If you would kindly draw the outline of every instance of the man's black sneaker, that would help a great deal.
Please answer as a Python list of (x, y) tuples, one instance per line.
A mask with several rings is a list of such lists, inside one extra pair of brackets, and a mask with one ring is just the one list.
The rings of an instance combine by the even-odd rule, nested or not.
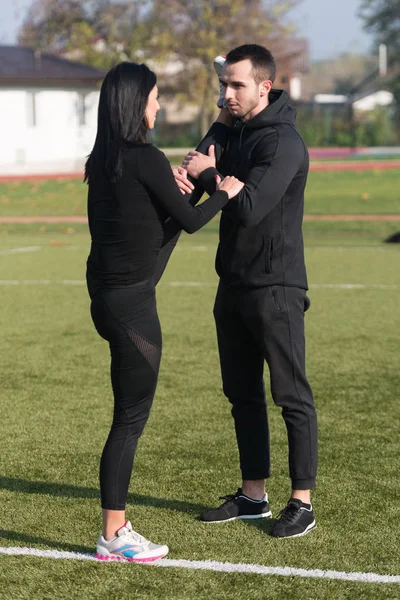
[(219, 497), (225, 501), (222, 505), (201, 515), (200, 520), (207, 523), (226, 522), (241, 519), (248, 519), (269, 518), (272, 514), (269, 507), (267, 493), (261, 501), (254, 500), (244, 495), (240, 487), (235, 494)]
[(280, 513), (279, 519), (272, 529), (271, 535), (278, 538), (295, 537), (306, 535), (309, 532), (316, 527), (316, 523), (311, 505), (303, 504), (301, 500), (292, 497), (285, 508)]

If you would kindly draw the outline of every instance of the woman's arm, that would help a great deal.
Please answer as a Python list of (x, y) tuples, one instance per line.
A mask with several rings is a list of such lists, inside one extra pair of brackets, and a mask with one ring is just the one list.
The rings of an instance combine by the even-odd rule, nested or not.
[[(204, 137), (196, 147), (196, 151), (201, 153), (207, 155), (210, 146), (214, 145), (217, 164), (220, 159), (223, 151), (227, 143), (230, 128), (232, 125), (232, 118), (227, 108), (222, 108), (218, 117), (214, 122)], [(193, 206), (196, 204), (202, 196), (205, 190), (203, 183), (189, 176), (188, 180), (193, 186), (194, 190), (188, 190), (186, 182), (182, 181), (178, 174), (178, 169), (174, 169), (174, 176), (181, 191), (185, 193), (187, 198)]]
[(139, 160), (140, 178), (152, 198), (163, 207), (166, 212), (188, 233), (194, 233), (208, 222), (225, 206), (229, 199), (228, 193), (223, 190), (217, 190), (204, 202), (198, 206), (193, 207), (181, 193), (176, 183), (169, 163), (164, 154), (153, 146), (148, 146), (141, 151)]

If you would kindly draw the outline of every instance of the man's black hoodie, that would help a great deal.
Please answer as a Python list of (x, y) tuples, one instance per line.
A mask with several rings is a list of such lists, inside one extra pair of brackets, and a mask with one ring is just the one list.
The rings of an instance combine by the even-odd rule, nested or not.
[(198, 148), (205, 153), (211, 144), (216, 145), (217, 169), (208, 168), (200, 175), (199, 184), (210, 194), (216, 189), (215, 174), (233, 175), (245, 183), (244, 189), (223, 208), (220, 224), (220, 239), (216, 260), (216, 271), (226, 286), (260, 287), (274, 285), (294, 286), (307, 289), (307, 280), (304, 259), (302, 224), (304, 208), (304, 193), (309, 167), (308, 152), (295, 126), (296, 111), (289, 105), (287, 92), (274, 89), (269, 96), (269, 105), (253, 118), (247, 121), (236, 121), (231, 128), (215, 122)]

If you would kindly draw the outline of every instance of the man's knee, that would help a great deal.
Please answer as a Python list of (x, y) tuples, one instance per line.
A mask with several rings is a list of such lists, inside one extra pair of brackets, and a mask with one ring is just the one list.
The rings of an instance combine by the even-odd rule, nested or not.
[(276, 391), (271, 394), (275, 405), (282, 409), (282, 415), (285, 421), (295, 419), (304, 418), (308, 419), (310, 416), (315, 415), (315, 409), (312, 391), (309, 387), (306, 391), (305, 389), (300, 393), (296, 389), (277, 392)]
[(239, 412), (244, 411), (256, 411), (260, 410), (262, 413), (266, 408), (266, 401), (264, 387), (259, 387), (256, 389), (238, 390), (238, 388), (234, 389), (227, 389), (224, 385), (224, 393), (232, 406), (232, 412), (237, 411)]

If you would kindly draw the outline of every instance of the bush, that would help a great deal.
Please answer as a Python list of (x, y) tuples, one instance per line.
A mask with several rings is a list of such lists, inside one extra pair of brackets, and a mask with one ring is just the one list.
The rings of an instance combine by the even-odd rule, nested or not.
[(342, 105), (315, 105), (310, 103), (297, 105), (297, 125), (306, 144), (311, 147), (332, 146), (348, 147), (353, 145), (360, 146), (387, 146), (400, 144), (400, 132), (396, 130), (394, 118), (395, 111), (390, 107), (380, 107), (368, 112), (356, 112), (354, 116), (355, 121), (354, 130), (349, 122), (348, 106)]

